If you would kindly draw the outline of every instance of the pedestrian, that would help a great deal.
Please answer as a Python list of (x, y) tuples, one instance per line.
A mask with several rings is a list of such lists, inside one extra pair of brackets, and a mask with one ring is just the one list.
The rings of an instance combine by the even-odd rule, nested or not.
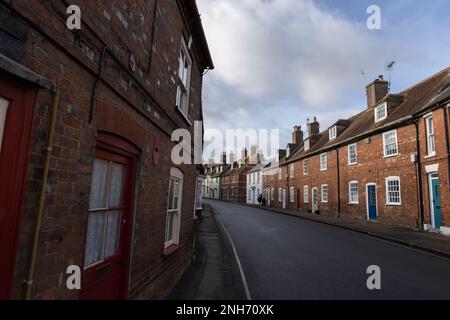
[(262, 203), (262, 194), (259, 194), (258, 196), (258, 200), (260, 207)]
[(266, 200), (264, 196), (262, 199), (262, 205), (265, 206), (266, 206)]

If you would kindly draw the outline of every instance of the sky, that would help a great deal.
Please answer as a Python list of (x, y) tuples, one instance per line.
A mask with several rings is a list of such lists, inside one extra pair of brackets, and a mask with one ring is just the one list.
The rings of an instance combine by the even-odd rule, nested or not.
[[(197, 0), (201, 17), (215, 66), (204, 78), (203, 105), (206, 133), (206, 146), (211, 142), (210, 129), (218, 129), (225, 135), (225, 129), (279, 129), (281, 148), (291, 141), (292, 128), (296, 125), (301, 125), (305, 131), (307, 119), (316, 116), (323, 131), (339, 119), (344, 119), (365, 109), (366, 103), (365, 86), (380, 75), (389, 76), (385, 65), (391, 61), (396, 61), (391, 79), (391, 91), (395, 93), (407, 88), (450, 65), (450, 18), (450, 0), (421, 1), (417, 0), (378, 1), (372, 0)], [(368, 30), (367, 19), (372, 15), (366, 12), (370, 5), (376, 5), (380, 8), (381, 30)]]

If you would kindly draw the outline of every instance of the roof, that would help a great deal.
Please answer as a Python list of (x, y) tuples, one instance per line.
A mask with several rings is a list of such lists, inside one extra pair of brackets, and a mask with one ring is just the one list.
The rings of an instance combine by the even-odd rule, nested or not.
[(259, 171), (265, 168), (267, 164), (268, 163), (265, 162), (258, 164), (246, 173), (249, 174), (254, 173)]
[(351, 142), (362, 138), (362, 136), (374, 134), (379, 131), (393, 126), (400, 123), (412, 120), (414, 115), (423, 110), (432, 103), (439, 101), (443, 102), (450, 97), (450, 66), (407, 89), (397, 94), (388, 94), (381, 102), (391, 99), (397, 101), (398, 105), (393, 106), (385, 120), (375, 123), (374, 114), (374, 108), (367, 108), (359, 113), (347, 119), (341, 120), (335, 123), (344, 122), (347, 126), (344, 131), (338, 135), (336, 139), (331, 141), (329, 140), (328, 129), (319, 133), (317, 142), (313, 144), (309, 150), (305, 151), (303, 147), (297, 150), (286, 162), (290, 162), (304, 158)]
[(199, 57), (201, 66), (203, 70), (210, 69), (210, 70), (214, 69), (214, 65), (208, 45), (201, 20), (199, 11), (195, 0), (179, 0), (178, 2), (183, 10), (185, 14), (187, 22), (187, 26), (194, 40)]

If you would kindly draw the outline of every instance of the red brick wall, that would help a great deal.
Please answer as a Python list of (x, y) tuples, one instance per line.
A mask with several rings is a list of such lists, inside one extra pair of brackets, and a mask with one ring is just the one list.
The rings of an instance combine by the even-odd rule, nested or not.
[[(193, 133), (175, 108), (176, 86), (174, 82), (178, 68), (178, 57), (184, 23), (176, 1), (158, 1), (155, 40), (153, 47), (151, 35), (154, 1), (134, 0), (121, 1), (120, 5), (105, 1), (71, 1), (82, 8), (83, 25), (80, 38), (65, 28), (66, 6), (63, 1), (32, 1), (21, 0), (6, 2), (30, 26), (23, 62), (25, 66), (55, 82), (61, 91), (60, 111), (57, 119), (55, 145), (51, 160), (43, 223), (32, 297), (39, 299), (61, 298), (78, 299), (77, 291), (68, 291), (65, 286), (66, 269), (69, 264), (82, 264), (92, 168), (98, 131), (107, 131), (118, 135), (133, 143), (141, 150), (136, 187), (136, 196), (129, 294), (131, 298), (161, 298), (189, 264), (192, 249), (196, 167), (187, 165), (179, 167), (185, 173), (180, 240), (180, 250), (169, 257), (163, 257), (165, 221), (169, 175), (172, 164), (170, 156), (173, 143), (169, 140), (172, 129), (185, 126)], [(29, 162), (26, 192), (21, 222), (12, 298), (23, 297), (23, 284), (27, 274), (38, 199), (39, 188), (43, 170), (43, 148), (46, 143), (51, 112), (52, 98), (50, 92), (40, 91), (36, 103), (37, 113)], [(129, 53), (134, 53), (138, 62), (138, 69), (134, 75), (147, 93), (132, 80), (114, 60), (107, 55), (101, 80), (97, 88), (94, 121), (89, 123), (90, 98), (103, 46), (102, 40), (111, 48), (124, 65), (128, 64)], [(190, 115), (193, 120), (200, 119), (202, 76), (194, 50), (191, 54), (193, 61), (190, 102)], [(152, 163), (153, 140), (160, 137), (160, 157), (158, 166)], [(167, 116), (157, 105), (166, 110)], [(157, 104), (151, 102), (150, 94)]]

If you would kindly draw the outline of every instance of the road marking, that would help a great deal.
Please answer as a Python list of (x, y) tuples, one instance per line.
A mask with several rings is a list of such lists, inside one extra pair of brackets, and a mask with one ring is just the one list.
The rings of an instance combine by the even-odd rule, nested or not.
[(232, 239), (230, 235), (222, 221), (218, 215), (216, 214), (217, 219), (221, 225), (231, 244), (234, 254), (240, 273), (245, 292), (247, 301), (248, 300), (252, 300), (252, 298), (249, 289), (244, 272), (239, 258), (237, 252), (236, 248)]

